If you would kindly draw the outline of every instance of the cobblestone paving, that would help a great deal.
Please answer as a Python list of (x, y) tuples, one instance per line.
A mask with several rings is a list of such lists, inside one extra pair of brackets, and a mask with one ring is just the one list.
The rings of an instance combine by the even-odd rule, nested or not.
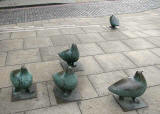
[[(156, 9), (154, 10), (132, 14), (124, 14), (118, 16), (120, 20), (121, 24), (120, 28), (112, 31), (109, 27), (109, 16), (105, 17), (87, 18), (75, 18), (55, 19), (8, 25), (0, 26), (0, 104), (0, 114), (160, 114), (160, 69), (160, 9)], [(52, 80), (52, 74), (63, 70), (62, 69), (57, 53), (69, 47), (73, 43), (77, 44), (81, 55), (79, 62), (83, 65), (84, 71), (75, 72), (77, 73), (79, 82), (78, 87), (82, 98), (80, 101), (76, 102), (61, 104), (57, 103), (53, 92), (53, 88), (55, 85)], [(111, 93), (107, 90), (108, 86), (121, 78), (134, 75), (136, 70), (143, 70), (148, 84), (148, 89), (142, 97), (148, 103), (149, 107), (146, 108), (128, 112), (123, 112), (119, 105), (114, 100)], [(33, 75), (33, 81), (37, 84), (38, 94), (38, 98), (15, 102), (11, 102), (11, 84), (9, 75), (12, 70), (19, 68), (23, 63)]]
[(94, 2), (85, 3), (71, 4), (62, 5), (52, 6), (37, 7), (31, 8), (17, 9), (1, 10), (0, 13), (0, 25), (9, 24), (13, 24), (27, 22), (35, 21), (52, 19), (55, 18), (74, 17), (89, 17), (102, 16), (106, 16), (111, 14), (130, 13), (143, 11), (151, 9), (160, 7), (160, 1), (158, 0), (120, 0), (116, 1), (112, 1)]

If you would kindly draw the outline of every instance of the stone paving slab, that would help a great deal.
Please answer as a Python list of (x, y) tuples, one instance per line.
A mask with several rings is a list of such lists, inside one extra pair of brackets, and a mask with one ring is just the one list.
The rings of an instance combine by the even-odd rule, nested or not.
[(24, 31), (20, 32), (14, 32), (11, 34), (11, 38), (14, 39), (21, 38), (25, 38), (36, 37), (36, 32), (32, 31)]
[(13, 112), (25, 111), (26, 110), (32, 109), (45, 107), (50, 105), (48, 96), (47, 89), (45, 85), (45, 83), (39, 83), (41, 84), (37, 84), (37, 87), (38, 97), (34, 99), (29, 100), (25, 100), (16, 102), (11, 102), (11, 88), (12, 87), (8, 88), (1, 89), (0, 100), (1, 100), (0, 107), (0, 112), (1, 114), (5, 114)]
[(1, 52), (0, 55), (0, 66), (5, 66), (5, 64), (7, 53), (5, 53)]

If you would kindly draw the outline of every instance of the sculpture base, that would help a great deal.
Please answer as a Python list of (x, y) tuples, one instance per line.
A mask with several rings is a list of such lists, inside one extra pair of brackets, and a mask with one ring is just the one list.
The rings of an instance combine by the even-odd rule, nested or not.
[[(83, 71), (84, 70), (81, 63), (77, 62), (75, 62), (75, 67), (72, 67), (74, 72)], [(60, 63), (64, 71), (65, 70), (68, 68), (68, 64), (65, 62), (61, 60), (60, 59)]]
[(81, 96), (80, 93), (77, 88), (74, 89), (70, 95), (66, 97), (66, 95), (65, 97), (63, 93), (59, 88), (55, 87), (53, 90), (55, 95), (56, 100), (58, 104), (69, 102), (77, 101), (81, 100)]
[(24, 92), (26, 91), (14, 92), (15, 88), (13, 86), (12, 91), (12, 97), (11, 98), (12, 102), (13, 102), (21, 100), (25, 100), (35, 98), (37, 97), (37, 89), (36, 84), (31, 84), (33, 85), (29, 88), (30, 92), (31, 93)]
[(125, 97), (124, 100), (120, 100), (119, 97), (120, 96), (117, 96), (113, 95), (113, 96), (116, 101), (120, 106), (123, 110), (124, 111), (126, 112), (129, 111), (138, 109), (148, 107), (147, 103), (141, 98), (140, 97), (136, 98), (139, 102), (139, 103), (132, 102), (134, 101), (130, 98)]

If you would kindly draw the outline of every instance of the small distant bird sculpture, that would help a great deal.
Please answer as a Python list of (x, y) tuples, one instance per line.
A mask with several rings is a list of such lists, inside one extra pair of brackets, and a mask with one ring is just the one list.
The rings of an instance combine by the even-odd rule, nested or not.
[(74, 64), (77, 60), (78, 62), (79, 56), (79, 51), (76, 44), (72, 44), (71, 48), (64, 51), (58, 54), (60, 57), (61, 58), (65, 61), (66, 61), (69, 66), (74, 67), (75, 67), (75, 64)]
[(116, 26), (119, 26), (119, 19), (113, 15), (111, 16), (110, 17), (110, 23), (112, 28), (116, 28)]
[(118, 95), (120, 100), (124, 100), (124, 97), (130, 97), (134, 100), (132, 101), (137, 103), (140, 101), (136, 100), (136, 97), (138, 97), (142, 95), (145, 91), (147, 87), (147, 83), (145, 79), (145, 78), (142, 73), (144, 71), (137, 71), (133, 77), (130, 77), (122, 79), (118, 81), (112, 85), (108, 88), (110, 92), (111, 91), (113, 93)]

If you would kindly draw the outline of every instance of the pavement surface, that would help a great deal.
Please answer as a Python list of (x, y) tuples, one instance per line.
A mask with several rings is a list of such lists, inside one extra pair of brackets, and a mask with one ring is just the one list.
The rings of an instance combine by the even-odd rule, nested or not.
[(0, 10), (0, 25), (11, 24), (21, 23), (28, 22), (44, 20), (47, 20), (57, 18), (77, 17), (90, 17), (105, 16), (113, 14), (118, 14), (131, 13), (140, 12), (160, 7), (160, 0), (119, 0), (115, 1), (107, 1), (97, 2), (77, 3), (61, 5), (55, 5), (39, 7), (24, 8), (12, 9), (4, 9)]
[[(0, 26), (0, 101), (0, 114), (160, 114), (160, 69), (160, 9), (156, 9), (139, 13), (118, 15), (121, 25), (119, 29), (113, 30), (109, 29), (109, 16), (92, 18), (66, 18), (37, 21)], [(78, 76), (78, 89), (82, 98), (80, 101), (68, 103), (60, 104), (57, 103), (53, 92), (53, 88), (55, 85), (52, 80), (52, 75), (57, 72), (62, 71), (62, 68), (60, 64), (60, 59), (57, 54), (58, 53), (70, 47), (72, 43), (77, 43), (80, 53), (80, 58), (79, 62), (83, 65), (84, 71), (75, 72)], [(129, 112), (124, 112), (116, 102), (107, 88), (113, 83), (122, 78), (135, 75), (133, 74), (138, 70), (143, 70), (148, 84), (148, 88), (142, 98), (148, 103), (149, 107)], [(29, 71), (33, 76), (33, 81), (37, 84), (38, 98), (15, 102), (11, 102), (11, 91), (12, 85), (10, 81), (9, 75), (11, 71), (20, 68), (21, 64), (25, 64)]]

